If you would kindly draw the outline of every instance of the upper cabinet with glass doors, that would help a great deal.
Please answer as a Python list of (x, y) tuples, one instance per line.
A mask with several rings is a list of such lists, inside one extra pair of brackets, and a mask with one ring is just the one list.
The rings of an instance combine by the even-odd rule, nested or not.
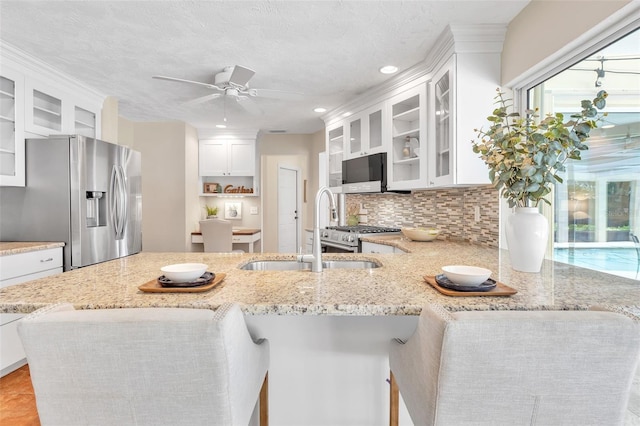
[(388, 189), (393, 190), (407, 190), (426, 187), (427, 174), (426, 141), (427, 130), (426, 125), (426, 84), (420, 84), (415, 87), (391, 98), (389, 102), (389, 107), (391, 118), (391, 144), (388, 157)]
[(341, 122), (331, 127), (327, 128), (326, 135), (326, 150), (328, 153), (328, 184), (330, 188), (340, 191), (342, 184), (342, 162), (345, 157), (344, 155), (345, 143), (345, 131), (343, 123)]
[(346, 142), (347, 152), (345, 159), (349, 159), (373, 154), (386, 151), (388, 147), (384, 143), (384, 123), (386, 119), (385, 115), (384, 104), (379, 104), (347, 119), (348, 125), (348, 133)]
[(27, 79), (25, 86), (25, 128), (27, 132), (37, 135), (46, 136), (57, 134), (77, 134), (94, 138), (99, 136), (99, 108), (88, 106), (77, 101), (73, 95), (34, 79)]
[(459, 185), (489, 184), (488, 169), (478, 154), (473, 152), (471, 141), (477, 138), (477, 133), (474, 129), (489, 126), (486, 117), (494, 107), (493, 101), (498, 83), (500, 59), (498, 53), (459, 53), (453, 55), (433, 76), (430, 83), (431, 96), (430, 101), (429, 127), (433, 130), (430, 134), (427, 154), (429, 158), (429, 172), (428, 187), (439, 187)]
[(24, 106), (23, 102), (24, 84), (24, 78), (21, 74), (3, 65), (0, 77), (0, 186), (25, 186), (25, 164), (24, 127)]

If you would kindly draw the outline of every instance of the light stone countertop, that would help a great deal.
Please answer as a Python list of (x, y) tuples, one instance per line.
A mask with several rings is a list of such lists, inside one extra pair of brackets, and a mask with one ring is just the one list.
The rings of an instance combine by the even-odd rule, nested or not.
[(63, 247), (65, 244), (62, 242), (0, 242), (0, 256), (12, 255), (53, 248)]
[[(386, 239), (387, 244), (393, 244), (411, 252), (402, 254), (325, 254), (324, 260), (354, 258), (379, 261), (383, 267), (368, 270), (326, 269), (321, 273), (305, 271), (244, 271), (237, 268), (250, 260), (267, 259), (295, 259), (295, 254), (228, 253), (143, 253), (0, 289), (0, 312), (29, 312), (52, 303), (69, 302), (79, 309), (141, 307), (171, 307), (216, 308), (226, 302), (239, 302), (246, 314), (383, 316), (388, 315), (418, 315), (425, 304), (432, 303), (440, 304), (451, 310), (578, 310), (600, 305), (637, 318), (640, 313), (640, 282), (546, 260), (540, 274), (520, 273), (511, 269), (506, 251), (464, 243), (442, 241), (426, 242)], [(518, 290), (518, 294), (508, 297), (453, 297), (442, 295), (423, 281), (423, 276), (439, 274), (443, 265), (464, 264), (486, 267), (494, 271), (492, 277)], [(158, 277), (162, 266), (186, 262), (201, 262), (209, 265), (208, 271), (227, 274), (225, 280), (212, 290), (200, 293), (144, 293), (137, 287)]]

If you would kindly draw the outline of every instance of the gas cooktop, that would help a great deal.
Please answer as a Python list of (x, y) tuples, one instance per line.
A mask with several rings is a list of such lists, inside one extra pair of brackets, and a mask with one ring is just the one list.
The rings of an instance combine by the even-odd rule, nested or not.
[(361, 225), (357, 225), (353, 226), (330, 226), (326, 229), (345, 232), (356, 233), (360, 234), (381, 233), (389, 233), (394, 232), (396, 233), (402, 231), (398, 228), (382, 227), (377, 226)]

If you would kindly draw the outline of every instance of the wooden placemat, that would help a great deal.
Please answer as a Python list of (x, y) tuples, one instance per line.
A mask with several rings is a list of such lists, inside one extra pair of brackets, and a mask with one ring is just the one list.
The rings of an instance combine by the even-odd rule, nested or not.
[(427, 275), (423, 277), (425, 281), (439, 292), (445, 295), (461, 297), (476, 296), (510, 296), (517, 293), (518, 291), (500, 282), (496, 282), (496, 287), (490, 290), (481, 292), (475, 292), (471, 291), (467, 292), (454, 290), (440, 286), (436, 281), (435, 276)]
[(208, 291), (216, 286), (226, 278), (226, 273), (216, 273), (214, 279), (208, 284), (196, 287), (164, 287), (155, 279), (148, 282), (138, 287), (141, 291), (145, 292), (160, 293), (165, 293), (169, 292), (174, 293), (191, 293)]

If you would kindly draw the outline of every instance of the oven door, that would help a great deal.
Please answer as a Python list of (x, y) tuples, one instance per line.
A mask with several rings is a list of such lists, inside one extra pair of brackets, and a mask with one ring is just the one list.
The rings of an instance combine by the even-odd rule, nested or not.
[(329, 241), (325, 241), (321, 240), (322, 253), (358, 253), (358, 246), (350, 246), (337, 243)]

